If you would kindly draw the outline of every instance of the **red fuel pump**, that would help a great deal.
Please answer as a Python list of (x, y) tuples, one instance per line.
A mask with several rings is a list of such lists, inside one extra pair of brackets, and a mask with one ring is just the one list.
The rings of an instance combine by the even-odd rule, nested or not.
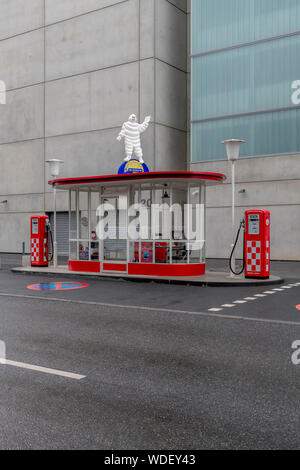
[[(270, 277), (270, 212), (266, 210), (247, 210), (245, 213), (245, 219), (241, 221), (236, 240), (230, 258), (230, 269), (234, 274), (238, 275), (245, 271), (245, 278), (264, 278), (266, 279)], [(244, 229), (243, 264), (242, 270), (239, 272), (235, 272), (232, 267), (232, 257), (236, 247), (239, 238), (240, 232), (243, 227)]]
[(245, 214), (245, 248), (244, 246), (245, 254), (245, 277), (255, 277), (268, 278), (270, 275), (270, 212), (266, 210), (248, 210)]
[(49, 218), (48, 216), (40, 215), (38, 216), (32, 216), (31, 219), (31, 266), (42, 266), (47, 267), (52, 259), (52, 256), (49, 260), (49, 243), (51, 240), (52, 246), (52, 255), (53, 253), (53, 242), (52, 235)]

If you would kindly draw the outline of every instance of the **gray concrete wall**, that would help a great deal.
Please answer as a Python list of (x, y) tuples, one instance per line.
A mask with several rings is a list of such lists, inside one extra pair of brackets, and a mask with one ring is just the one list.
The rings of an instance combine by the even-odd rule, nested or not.
[[(0, 201), (7, 200), (7, 204), (0, 204), (0, 252), (20, 252), (23, 240), (29, 241), (29, 217), (33, 214), (52, 210), (51, 188), (47, 185), (49, 176), (45, 168), (45, 160), (55, 157), (63, 158), (62, 177), (111, 173), (115, 173), (124, 156), (124, 147), (115, 140), (122, 123), (133, 112), (142, 119), (149, 113), (154, 118), (149, 130), (143, 137), (144, 156), (152, 170), (185, 169), (187, 165), (186, 147), (187, 143), (187, 15), (186, 0), (26, 0), (1, 0), (0, 31), (0, 80), (5, 80), (7, 87), (7, 104), (0, 107)], [(67, 199), (65, 193), (58, 197), (59, 210), (67, 210)]]

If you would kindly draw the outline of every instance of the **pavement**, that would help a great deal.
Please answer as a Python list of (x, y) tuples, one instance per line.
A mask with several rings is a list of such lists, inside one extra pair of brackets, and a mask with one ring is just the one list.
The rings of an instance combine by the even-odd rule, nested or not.
[[(217, 262), (214, 267), (210, 267), (211, 263), (209, 260), (205, 275), (197, 276), (164, 276), (130, 275), (126, 273), (112, 273), (114, 272), (96, 274), (87, 272), (71, 271), (68, 268), (67, 258), (61, 259), (56, 268), (52, 264), (47, 267), (17, 266), (12, 267), (12, 271), (18, 273), (35, 274), (51, 276), (61, 276), (73, 278), (85, 277), (101, 279), (115, 279), (140, 282), (141, 281), (150, 282), (152, 281), (162, 283), (201, 286), (215, 286), (222, 287), (247, 285), (252, 286), (281, 284), (284, 280), (282, 277), (272, 274), (267, 278), (245, 278), (244, 274), (232, 276), (228, 266), (228, 262), (223, 263)], [(237, 263), (237, 271), (240, 270), (241, 262), (239, 267)], [(219, 264), (219, 269), (215, 269), (217, 264)]]
[(132, 275), (121, 273), (103, 273), (99, 274), (75, 271), (70, 271), (66, 265), (61, 265), (54, 268), (53, 266), (45, 267), (21, 267), (11, 268), (14, 273), (35, 274), (50, 276), (71, 277), (69, 278), (90, 277), (97, 278), (98, 280), (105, 279), (115, 279), (139, 282), (143, 281), (146, 282), (155, 282), (171, 284), (191, 285), (198, 286), (236, 286), (247, 285), (251, 286), (266, 285), (264, 286), (280, 284), (285, 281), (281, 277), (272, 275), (268, 279), (260, 278), (246, 278), (242, 275), (233, 277), (227, 272), (208, 272), (204, 275), (198, 276), (162, 276)]
[[(70, 281), (62, 278), (11, 273), (10, 268), (21, 264), (17, 257), (2, 256), (2, 268), (0, 272), (0, 339), (6, 343), (6, 364), (0, 364), (1, 391), (0, 414), (1, 420), (0, 449), (97, 449), (112, 450), (159, 449), (163, 450), (188, 449), (300, 449), (299, 415), (300, 366), (292, 363), (292, 345), (300, 336), (300, 263), (272, 263), (272, 272), (286, 280), (281, 286), (207, 287), (159, 284), (146, 282), (134, 283), (123, 280), (85, 278), (71, 279), (90, 284), (85, 289), (64, 291), (34, 291), (27, 288), (29, 284)], [(226, 268), (224, 261), (210, 260), (209, 267), (218, 271)]]

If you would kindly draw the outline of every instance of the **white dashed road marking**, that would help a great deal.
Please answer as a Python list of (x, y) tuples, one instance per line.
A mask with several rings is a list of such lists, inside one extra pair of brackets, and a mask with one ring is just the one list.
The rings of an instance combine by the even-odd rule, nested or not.
[(223, 308), (231, 308), (236, 306), (240, 304), (244, 304), (248, 302), (249, 301), (257, 300), (261, 298), (267, 297), (267, 295), (273, 295), (277, 293), (278, 292), (284, 292), (285, 290), (300, 286), (300, 282), (298, 283), (291, 284), (289, 285), (283, 286), (280, 288), (274, 288), (273, 290), (265, 291), (261, 294), (256, 294), (255, 293), (253, 297), (245, 297), (244, 300), (237, 300), (232, 302), (234, 303), (230, 304), (225, 304), (220, 307), (222, 308), (212, 308), (208, 310), (212, 312), (217, 312), (223, 310)]

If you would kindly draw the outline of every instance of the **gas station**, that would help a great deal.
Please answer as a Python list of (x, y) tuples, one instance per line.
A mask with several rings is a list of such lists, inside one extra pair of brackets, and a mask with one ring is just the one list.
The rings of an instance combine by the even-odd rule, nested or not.
[[(196, 238), (188, 239), (183, 229), (193, 222), (189, 218), (198, 210), (205, 214), (205, 192), (207, 184), (218, 184), (224, 181), (226, 175), (211, 173), (173, 172), (149, 172), (147, 173), (130, 173), (122, 175), (114, 175), (52, 180), (50, 184), (58, 189), (69, 191), (69, 218), (70, 222), (69, 255), (68, 267), (70, 271), (101, 273), (126, 273), (130, 275), (179, 276), (200, 276), (205, 274), (205, 253), (204, 226)], [(128, 239), (128, 228), (139, 213), (129, 208), (139, 207), (144, 208), (146, 220), (146, 234), (138, 231), (134, 237)], [(100, 221), (96, 210), (101, 206), (107, 205), (106, 217), (108, 221), (112, 220), (106, 238), (104, 229), (97, 238), (97, 225)], [(160, 229), (155, 233), (156, 220), (153, 209), (154, 204), (162, 207)], [(162, 233), (162, 227), (173, 219), (166, 233)], [(174, 204), (181, 220), (172, 214)], [(191, 205), (191, 212), (184, 210), (185, 205)], [(116, 216), (114, 222), (113, 212)]]
[[(143, 159), (140, 134), (147, 130), (151, 117), (147, 116), (142, 124), (138, 123), (134, 113), (123, 125), (117, 141), (125, 140), (125, 158), (116, 174), (85, 177), (58, 178), (60, 165), (63, 161), (55, 159), (48, 161), (52, 178), (49, 182), (53, 189), (54, 201), (54, 236), (47, 215), (31, 216), (31, 269), (48, 267), (52, 260), (54, 272), (78, 274), (87, 274), (171, 280), (180, 279), (215, 285), (234, 285), (257, 282), (277, 283), (279, 278), (270, 275), (270, 212), (266, 210), (247, 210), (236, 235), (235, 210), (235, 164), (238, 159), (240, 146), (245, 141), (234, 139), (225, 141), (228, 159), (232, 164), (232, 242), (229, 263), (229, 273), (206, 273), (206, 189), (208, 185), (222, 184), (227, 178), (223, 173), (180, 171), (150, 171)], [(69, 208), (69, 253), (67, 266), (61, 267), (57, 266), (56, 197), (57, 190), (68, 192)], [(242, 248), (243, 265), (240, 271), (236, 272), (235, 253), (242, 227), (245, 233)], [(245, 277), (239, 277), (244, 271)]]
[[(121, 174), (85, 177), (54, 179), (49, 181), (55, 192), (59, 190), (68, 191), (69, 199), (69, 254), (67, 266), (57, 266), (54, 250), (55, 238), (50, 231), (47, 216), (32, 216), (31, 221), (31, 267), (23, 270), (38, 269), (48, 272), (108, 276), (173, 280), (177, 279), (215, 285), (233, 285), (257, 283), (277, 283), (279, 278), (270, 275), (270, 212), (262, 210), (247, 210), (238, 232), (244, 227), (244, 240), (243, 244), (245, 277), (235, 275), (230, 258), (231, 273), (209, 273), (206, 269), (205, 241), (206, 211), (206, 189), (208, 185), (222, 184), (226, 179), (225, 174), (205, 172), (137, 172), (138, 162), (131, 159), (131, 165), (127, 165), (127, 172)], [(158, 216), (154, 211), (155, 206), (160, 209)], [(54, 257), (54, 268), (48, 265)], [(134, 161), (133, 169), (129, 169)]]

